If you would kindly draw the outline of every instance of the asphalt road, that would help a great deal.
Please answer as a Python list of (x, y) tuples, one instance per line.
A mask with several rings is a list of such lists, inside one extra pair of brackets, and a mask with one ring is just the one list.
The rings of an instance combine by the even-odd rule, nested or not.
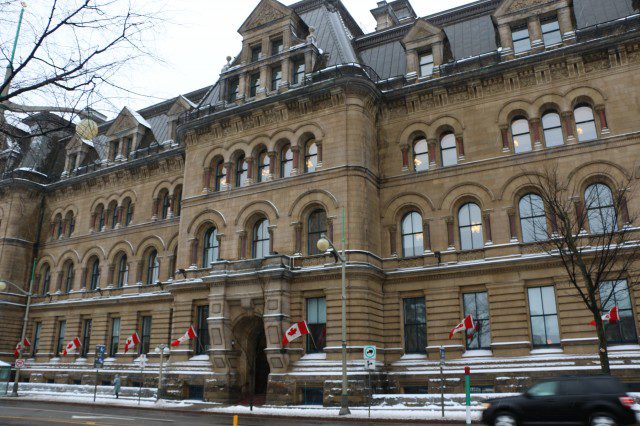
[[(24, 401), (0, 400), (0, 425), (89, 425), (108, 426), (119, 425), (146, 426), (171, 426), (184, 425), (195, 426), (199, 425), (232, 426), (233, 420), (231, 415), (206, 414), (172, 411), (163, 411), (123, 407), (94, 407), (90, 405), (74, 405), (59, 403)], [(404, 422), (399, 423), (361, 422), (314, 419), (293, 419), (244, 417), (239, 418), (239, 426), (281, 426), (293, 423), (297, 426), (312, 426), (321, 425), (332, 426), (361, 425), (379, 426), (383, 424), (387, 426), (401, 426), (409, 424)], [(425, 423), (419, 423), (423, 426), (430, 426)]]

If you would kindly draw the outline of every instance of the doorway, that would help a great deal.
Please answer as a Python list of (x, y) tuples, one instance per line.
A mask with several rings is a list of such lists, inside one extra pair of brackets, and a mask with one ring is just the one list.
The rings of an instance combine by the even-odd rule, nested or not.
[(266, 347), (266, 336), (264, 331), (264, 327), (260, 327), (260, 330), (256, 339), (256, 345), (254, 365), (255, 365), (254, 373), (255, 395), (262, 395), (267, 393), (268, 384), (268, 380), (270, 369), (265, 351)]

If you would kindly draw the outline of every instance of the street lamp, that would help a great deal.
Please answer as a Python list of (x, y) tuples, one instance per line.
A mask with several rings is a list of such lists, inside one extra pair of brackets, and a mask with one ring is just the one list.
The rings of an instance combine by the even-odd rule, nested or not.
[[(33, 274), (30, 282), (29, 291), (25, 292), (21, 287), (9, 281), (5, 280), (0, 280), (0, 292), (5, 291), (9, 286), (19, 291), (22, 295), (27, 297), (27, 300), (25, 310), (25, 314), (23, 319), (22, 332), (20, 340), (21, 344), (25, 340), (26, 334), (26, 330), (30, 305), (31, 301), (33, 284)], [(13, 387), (11, 397), (18, 397), (18, 388), (19, 384), (20, 368), (16, 366), (15, 379)], [(22, 354), (23, 348), (18, 353), (18, 359), (22, 359)]]
[(157, 401), (158, 400), (160, 399), (161, 390), (163, 375), (163, 361), (165, 352), (168, 353), (170, 352), (167, 344), (161, 344), (156, 347), (155, 352), (159, 354), (160, 354), (159, 379), (158, 377)]
[(339, 415), (349, 415), (350, 411), (348, 407), (348, 389), (347, 366), (347, 347), (346, 324), (346, 253), (344, 239), (344, 233), (343, 231), (342, 248), (342, 254), (340, 254), (331, 241), (322, 233), (317, 243), (317, 247), (320, 252), (324, 253), (331, 249), (331, 252), (336, 262), (341, 261), (341, 299), (342, 304), (341, 313), (342, 343), (342, 382), (341, 405)]

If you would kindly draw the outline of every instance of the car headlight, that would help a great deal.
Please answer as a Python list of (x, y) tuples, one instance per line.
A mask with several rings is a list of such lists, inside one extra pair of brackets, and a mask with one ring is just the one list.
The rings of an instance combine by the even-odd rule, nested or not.
[(485, 410), (489, 409), (491, 406), (491, 404), (489, 403), (483, 403), (482, 405), (482, 409)]

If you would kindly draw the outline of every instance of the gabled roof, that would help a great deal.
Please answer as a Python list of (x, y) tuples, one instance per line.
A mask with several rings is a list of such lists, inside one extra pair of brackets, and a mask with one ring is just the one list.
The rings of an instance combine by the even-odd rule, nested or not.
[(275, 0), (261, 0), (260, 2), (241, 26), (238, 31), (241, 35), (245, 35), (249, 31), (274, 23), (282, 19), (287, 18), (294, 19), (296, 16), (292, 9)]

